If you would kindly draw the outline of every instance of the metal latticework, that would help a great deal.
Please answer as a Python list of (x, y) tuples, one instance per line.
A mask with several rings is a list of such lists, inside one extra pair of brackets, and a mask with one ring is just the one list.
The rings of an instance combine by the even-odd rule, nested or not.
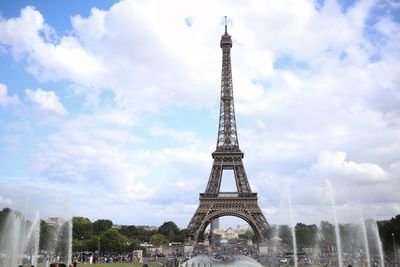
[[(222, 62), (221, 95), (219, 125), (216, 151), (212, 155), (214, 160), (207, 186), (205, 192), (200, 194), (200, 202), (199, 206), (191, 220), (187, 229), (191, 241), (197, 242), (200, 236), (212, 220), (224, 216), (235, 216), (243, 219), (251, 226), (259, 243), (264, 243), (265, 239), (265, 234), (269, 227), (268, 223), (261, 210), (258, 205), (257, 193), (252, 193), (242, 161), (244, 155), (239, 148), (235, 117), (230, 51), (232, 47), (232, 42), (231, 37), (227, 32), (227, 27), (225, 24), (225, 33), (222, 35), (220, 44), (223, 54)], [(220, 192), (222, 176), (223, 171), (228, 169), (233, 170), (236, 184), (237, 192)]]
[(231, 37), (227, 32), (227, 28), (225, 26), (225, 34), (221, 38), (220, 45), (222, 49), (222, 64), (221, 87), (220, 113), (219, 122), (218, 136), (217, 143), (217, 151), (240, 151), (239, 146), (236, 125), (234, 107), (233, 87), (232, 80), (232, 75), (231, 62), (230, 51), (232, 46), (232, 42)]

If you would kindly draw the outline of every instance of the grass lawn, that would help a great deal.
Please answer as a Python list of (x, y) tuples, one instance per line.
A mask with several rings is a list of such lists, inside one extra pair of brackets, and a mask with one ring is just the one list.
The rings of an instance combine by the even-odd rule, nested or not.
[[(145, 264), (143, 263), (98, 263), (90, 265), (86, 264), (78, 264), (78, 267), (141, 267)], [(150, 262), (152, 263), (148, 263), (146, 264), (150, 267), (160, 267), (162, 264), (155, 262)]]
[[(91, 264), (80, 264), (78, 263), (77, 267), (141, 267), (145, 264), (143, 263), (98, 263), (90, 265)], [(158, 267), (162, 266), (162, 264), (157, 262), (150, 262), (152, 263), (147, 263), (149, 267)], [(48, 267), (41, 264), (39, 262), (38, 267)]]

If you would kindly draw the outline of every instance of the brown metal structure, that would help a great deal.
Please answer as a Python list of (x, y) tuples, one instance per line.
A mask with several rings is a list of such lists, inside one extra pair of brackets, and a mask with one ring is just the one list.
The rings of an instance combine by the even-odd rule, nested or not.
[[(216, 151), (211, 154), (214, 160), (209, 179), (205, 192), (200, 194), (200, 204), (190, 222), (188, 228), (189, 239), (194, 242), (198, 240), (212, 220), (224, 216), (235, 216), (240, 218), (247, 222), (252, 228), (256, 238), (259, 243), (265, 243), (265, 233), (269, 226), (267, 221), (258, 205), (257, 193), (252, 193), (242, 161), (244, 153), (240, 151), (235, 118), (231, 63), (230, 51), (232, 47), (232, 41), (231, 37), (227, 32), (227, 26), (225, 22), (225, 32), (221, 38), (220, 45), (222, 49), (222, 66), (221, 89), (220, 111), (218, 135)], [(220, 192), (222, 174), (224, 170), (233, 170), (237, 188), (237, 192)]]

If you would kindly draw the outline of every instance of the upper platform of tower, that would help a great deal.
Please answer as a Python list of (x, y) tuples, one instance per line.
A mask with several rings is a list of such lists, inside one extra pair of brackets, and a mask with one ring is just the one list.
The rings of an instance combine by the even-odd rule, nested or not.
[(232, 47), (232, 40), (230, 35), (228, 34), (227, 29), (227, 18), (225, 15), (225, 31), (224, 35), (221, 36), (221, 39), (220, 44), (221, 48), (228, 47)]

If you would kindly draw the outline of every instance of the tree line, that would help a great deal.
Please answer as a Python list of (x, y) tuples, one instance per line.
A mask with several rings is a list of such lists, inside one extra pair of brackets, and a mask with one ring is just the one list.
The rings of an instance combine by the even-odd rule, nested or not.
[(88, 218), (80, 217), (72, 217), (73, 227), (73, 251), (100, 251), (100, 253), (117, 253), (139, 249), (145, 249), (139, 244), (146, 243), (150, 243), (154, 245), (164, 245), (173, 242), (184, 242), (187, 238), (186, 230), (184, 229), (180, 230), (174, 222), (170, 221), (164, 222), (160, 227), (153, 229), (146, 227), (131, 225), (122, 226), (117, 228), (113, 228), (113, 221), (106, 219), (101, 219), (91, 222)]
[[(398, 248), (400, 244), (400, 214), (388, 220), (377, 221), (370, 219), (364, 220), (365, 230), (361, 224), (339, 224), (339, 230), (341, 241), (343, 251), (356, 251), (364, 248), (365, 237), (368, 242), (370, 250), (376, 252), (378, 251), (378, 242), (376, 242), (376, 236), (375, 232), (377, 229), (384, 252), (393, 253), (395, 247)], [(309, 248), (314, 248), (317, 242), (322, 253), (328, 253), (332, 251), (336, 245), (335, 226), (327, 221), (322, 221), (318, 227), (316, 224), (307, 225), (302, 223), (297, 223), (295, 227), (296, 241), (299, 252)], [(278, 237), (286, 248), (286, 249), (291, 250), (293, 246), (292, 231), (288, 225), (281, 225), (278, 229), (275, 227), (270, 228), (266, 234), (269, 240)]]
[[(171, 221), (164, 222), (160, 227), (154, 228), (131, 225), (127, 225), (116, 228), (111, 220), (105, 219), (99, 219), (93, 222), (89, 219), (84, 217), (72, 217), (72, 223), (73, 227), (72, 234), (72, 243), (74, 252), (81, 251), (98, 251), (102, 254), (107, 253), (118, 253), (140, 249), (146, 250), (140, 245), (147, 242), (156, 245), (161, 245), (173, 242), (185, 242), (187, 239), (187, 233), (186, 229), (179, 229), (175, 223)], [(309, 225), (301, 223), (297, 223), (295, 227), (297, 245), (300, 252), (307, 248), (312, 248), (318, 243), (322, 251), (328, 251), (336, 244), (335, 235), (335, 229), (333, 224), (324, 221), (318, 226), (314, 224)], [(389, 252), (393, 251), (394, 245), (399, 248), (400, 242), (400, 214), (388, 220), (376, 221), (369, 219), (365, 221), (366, 234), (368, 239), (374, 239), (374, 227), (377, 227), (384, 251)], [(351, 251), (362, 246), (363, 239), (362, 238), (363, 233), (360, 225), (354, 224), (340, 224), (339, 227), (343, 250), (347, 251)], [(292, 229), (287, 225), (282, 225), (278, 228), (272, 227), (265, 234), (270, 241), (277, 237), (286, 248), (290, 250), (293, 244), (292, 237)], [(44, 250), (51, 244), (48, 242), (49, 238), (55, 230), (53, 226), (41, 220), (40, 227), (40, 236), (39, 249)], [(4, 208), (0, 213), (0, 240), (6, 217), (12, 211), (8, 208)], [(254, 238), (254, 234), (250, 231), (238, 237), (245, 239), (250, 239)], [(63, 228), (62, 233), (62, 238), (66, 240), (67, 230)], [(369, 242), (374, 250), (374, 242)]]

